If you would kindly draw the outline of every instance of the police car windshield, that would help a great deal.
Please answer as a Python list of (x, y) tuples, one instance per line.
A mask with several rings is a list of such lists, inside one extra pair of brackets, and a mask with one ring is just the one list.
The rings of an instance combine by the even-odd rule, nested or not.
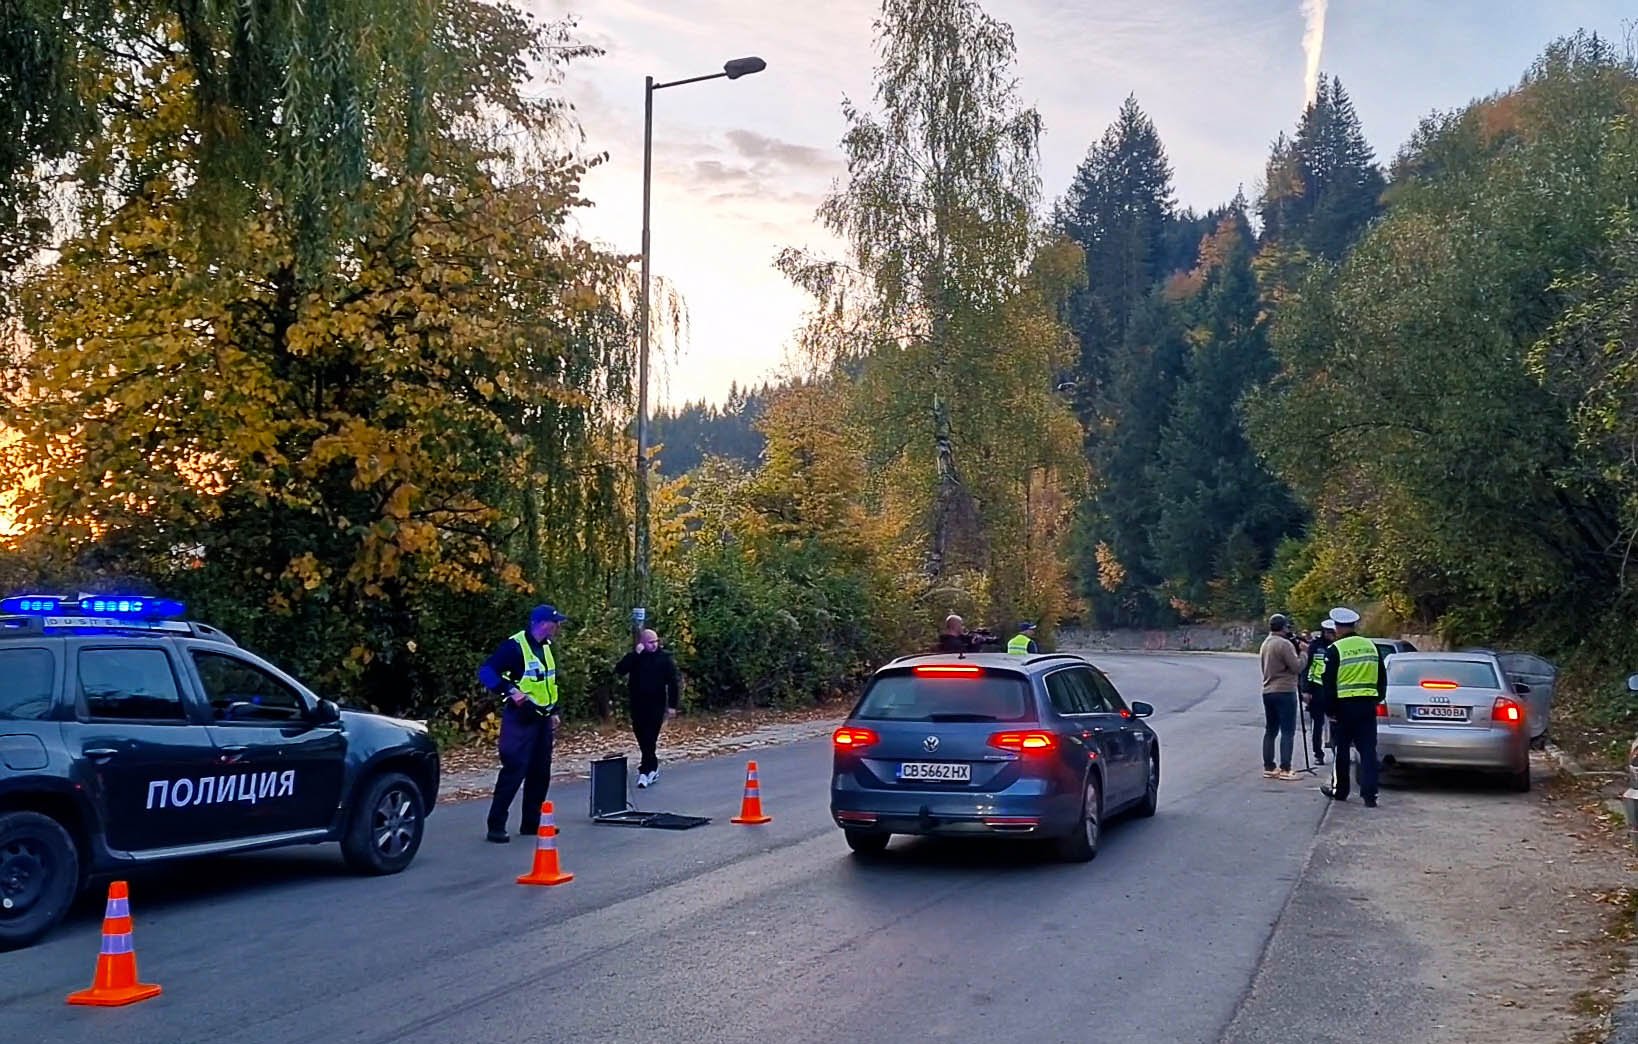
[(1480, 661), (1394, 657), (1387, 665), (1387, 684), (1394, 686), (1419, 686), (1424, 682), (1442, 682), (1469, 689), (1497, 689), (1501, 687), (1493, 665)]
[(907, 672), (879, 676), (866, 692), (854, 717), (863, 720), (925, 722), (1022, 722), (1036, 720), (1025, 679), (1016, 674), (986, 672), (973, 675), (925, 676)]

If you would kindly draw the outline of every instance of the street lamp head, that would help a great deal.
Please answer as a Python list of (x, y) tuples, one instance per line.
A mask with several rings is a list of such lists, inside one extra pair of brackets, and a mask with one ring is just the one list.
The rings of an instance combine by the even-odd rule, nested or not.
[(746, 57), (728, 61), (724, 66), (724, 71), (727, 77), (732, 80), (748, 75), (760, 72), (766, 69), (766, 62), (758, 57)]

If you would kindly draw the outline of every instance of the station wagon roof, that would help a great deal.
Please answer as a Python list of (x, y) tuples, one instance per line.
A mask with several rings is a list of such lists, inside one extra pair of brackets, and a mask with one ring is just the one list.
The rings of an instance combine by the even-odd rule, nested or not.
[(1071, 653), (1039, 653), (1022, 656), (996, 652), (965, 653), (929, 652), (902, 655), (881, 666), (878, 671), (903, 668), (920, 664), (942, 663), (970, 665), (993, 669), (1002, 669), (1027, 672), (1034, 669), (1078, 663), (1091, 664), (1083, 655)]

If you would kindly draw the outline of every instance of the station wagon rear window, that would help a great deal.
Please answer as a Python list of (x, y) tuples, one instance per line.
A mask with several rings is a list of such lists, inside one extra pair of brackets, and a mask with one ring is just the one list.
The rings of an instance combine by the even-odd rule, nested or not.
[(1396, 658), (1387, 665), (1387, 683), (1392, 686), (1420, 687), (1424, 682), (1434, 683), (1443, 682), (1461, 688), (1500, 690), (1501, 684), (1493, 665), (1480, 661)]
[(1027, 683), (1023, 677), (1008, 673), (929, 675), (906, 672), (879, 676), (870, 686), (853, 717), (865, 720), (927, 722), (1020, 722), (1037, 720)]

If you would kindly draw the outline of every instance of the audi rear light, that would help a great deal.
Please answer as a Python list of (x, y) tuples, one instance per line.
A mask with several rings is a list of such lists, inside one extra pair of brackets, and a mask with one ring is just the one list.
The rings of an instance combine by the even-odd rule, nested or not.
[(879, 740), (879, 735), (874, 731), (866, 728), (852, 727), (843, 727), (836, 730), (833, 736), (834, 746), (839, 750), (856, 750), (876, 744)]
[(913, 673), (922, 676), (978, 676), (982, 671), (981, 667), (967, 665), (921, 665), (913, 668)]
[(1504, 696), (1497, 698), (1493, 706), (1492, 721), (1514, 724), (1522, 722), (1524, 718), (1523, 708), (1518, 702)]
[(1389, 717), (1389, 711), (1386, 703), (1380, 702), (1376, 704), (1375, 715), (1379, 718), (1385, 718)]
[(1049, 752), (1057, 748), (1058, 742), (1056, 735), (1050, 731), (1040, 730), (1021, 730), (992, 733), (988, 741), (990, 746), (1017, 753), (1026, 753)]

